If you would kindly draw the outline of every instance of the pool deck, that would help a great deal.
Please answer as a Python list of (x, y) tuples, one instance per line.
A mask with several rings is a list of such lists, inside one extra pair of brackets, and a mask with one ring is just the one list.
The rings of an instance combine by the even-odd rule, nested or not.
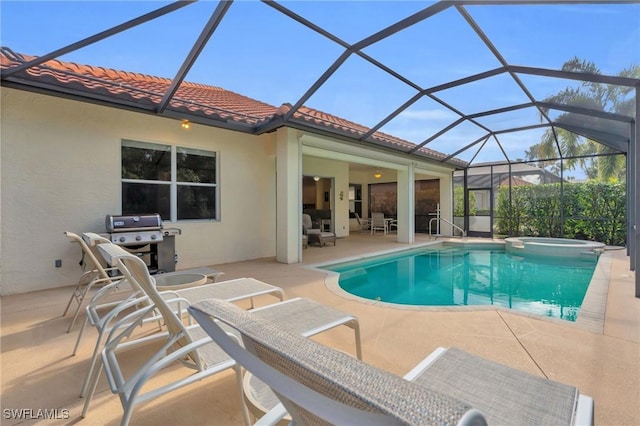
[[(624, 249), (605, 252), (589, 291), (582, 312), (593, 311), (593, 319), (579, 318), (576, 323), (520, 314), (502, 309), (427, 310), (398, 308), (348, 299), (330, 290), (325, 283), (326, 274), (308, 266), (376, 252), (409, 247), (394, 241), (395, 236), (353, 234), (348, 238), (338, 239), (336, 246), (310, 247), (303, 251), (305, 261), (301, 264), (280, 264), (271, 258), (211, 266), (225, 273), (219, 280), (252, 277), (284, 288), (287, 298), (306, 297), (356, 315), (360, 323), (364, 361), (402, 376), (438, 346), (453, 346), (524, 371), (577, 386), (581, 392), (595, 398), (595, 425), (640, 425), (640, 299), (634, 297), (634, 273), (629, 270), (629, 260)], [(97, 333), (89, 329), (76, 356), (70, 356), (77, 334), (65, 334), (69, 319), (59, 317), (72, 289), (68, 287), (17, 295), (6, 296), (1, 299), (1, 409), (68, 409), (68, 418), (53, 420), (26, 420), (8, 419), (3, 410), (2, 425), (25, 424), (56, 424), (117, 425), (123, 412), (118, 397), (110, 393), (104, 379), (100, 383), (87, 419), (80, 418), (83, 401), (78, 395)], [(242, 425), (233, 373), (223, 373), (141, 405), (134, 412), (131, 425)], [(313, 339), (349, 353), (354, 353), (353, 334), (350, 329), (338, 327)], [(167, 369), (156, 379), (160, 382), (181, 376), (185, 369), (176, 365)], [(141, 350), (126, 354), (132, 366), (150, 352)], [(262, 295), (257, 304), (266, 304), (276, 299)], [(416, 235), (418, 245), (430, 241), (425, 235)]]

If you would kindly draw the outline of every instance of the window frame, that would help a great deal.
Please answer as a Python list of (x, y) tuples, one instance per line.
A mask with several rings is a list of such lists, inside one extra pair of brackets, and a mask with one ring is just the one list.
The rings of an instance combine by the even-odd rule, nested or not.
[[(166, 221), (174, 223), (183, 222), (220, 222), (220, 191), (219, 187), (220, 171), (220, 153), (216, 151), (159, 142), (151, 142), (122, 138), (120, 145), (120, 195), (121, 213), (124, 209), (123, 190), (123, 184), (127, 183), (157, 185), (169, 185), (169, 207), (170, 217)], [(150, 149), (157, 147), (161, 149), (169, 148), (170, 156), (170, 177), (169, 181), (157, 180), (139, 179), (123, 178), (122, 156), (123, 150), (127, 143), (144, 145), (148, 145)], [(203, 187), (215, 188), (215, 206), (214, 217), (209, 218), (189, 219), (178, 219), (178, 186)], [(194, 152), (200, 151), (209, 154), (215, 163), (215, 183), (208, 183), (181, 181), (177, 180), (178, 165), (177, 158), (179, 150), (193, 151)]]

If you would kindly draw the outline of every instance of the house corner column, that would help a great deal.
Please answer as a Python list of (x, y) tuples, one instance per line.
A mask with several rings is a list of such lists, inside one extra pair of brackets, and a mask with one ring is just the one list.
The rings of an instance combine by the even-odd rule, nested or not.
[(283, 263), (296, 263), (301, 261), (301, 234), (302, 230), (301, 217), (301, 171), (302, 165), (300, 144), (295, 130), (286, 127), (278, 129), (276, 136), (276, 261)]
[(415, 242), (415, 174), (413, 163), (408, 165), (406, 169), (398, 170), (397, 175), (398, 188), (397, 211), (398, 226), (397, 231), (397, 241), (403, 243), (411, 243)]

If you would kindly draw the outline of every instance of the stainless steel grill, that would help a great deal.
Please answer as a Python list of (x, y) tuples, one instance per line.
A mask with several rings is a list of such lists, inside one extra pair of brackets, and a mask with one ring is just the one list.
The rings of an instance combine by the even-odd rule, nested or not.
[(105, 219), (105, 227), (110, 239), (113, 243), (121, 246), (144, 259), (151, 273), (174, 272), (177, 261), (177, 255), (175, 251), (175, 236), (181, 234), (181, 230), (176, 228), (164, 228), (159, 214), (141, 214), (139, 215), (107, 215)]

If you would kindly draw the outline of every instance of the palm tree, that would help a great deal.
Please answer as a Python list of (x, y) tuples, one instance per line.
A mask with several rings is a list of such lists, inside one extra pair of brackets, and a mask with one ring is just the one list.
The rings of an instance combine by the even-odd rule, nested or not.
[[(624, 156), (606, 155), (618, 152), (607, 146), (558, 127), (554, 127), (546, 130), (540, 142), (531, 146), (525, 153), (528, 160), (541, 160), (561, 157), (565, 158), (565, 167), (571, 170), (578, 166), (584, 170), (588, 178), (606, 180), (612, 179), (617, 180), (624, 179), (626, 166)], [(602, 111), (613, 112), (631, 116), (635, 115), (635, 102), (633, 88), (584, 81), (578, 88), (569, 87), (554, 95), (547, 98), (545, 102), (585, 107)], [(602, 74), (594, 63), (574, 57), (563, 65), (562, 71), (581, 72), (595, 74)], [(640, 66), (634, 65), (620, 72), (618, 76), (625, 77), (640, 78)], [(564, 113), (558, 117), (556, 121), (561, 122), (569, 117), (571, 113)], [(552, 165), (554, 161), (539, 161), (539, 165), (546, 166)], [(542, 109), (541, 120), (549, 113), (548, 109)], [(591, 158), (583, 158), (591, 155), (598, 155)]]

